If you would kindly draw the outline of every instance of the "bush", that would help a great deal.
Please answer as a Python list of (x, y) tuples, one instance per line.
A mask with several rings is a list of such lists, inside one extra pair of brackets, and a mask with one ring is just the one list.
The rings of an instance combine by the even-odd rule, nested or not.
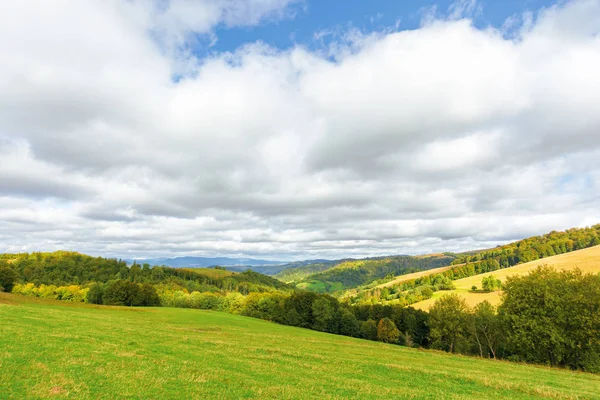
[(222, 307), (223, 311), (233, 314), (241, 314), (243, 310), (244, 306), (244, 296), (237, 292), (231, 292), (226, 295), (224, 299)]
[(189, 307), (192, 308), (208, 310), (221, 310), (223, 303), (223, 297), (212, 293), (205, 293), (193, 292), (188, 296)]
[(88, 292), (88, 288), (82, 288), (77, 285), (65, 286), (45, 285), (41, 284), (38, 288), (32, 283), (28, 283), (23, 285), (18, 284), (13, 287), (13, 292), (27, 296), (32, 296), (41, 298), (59, 300), (77, 302), (81, 302), (85, 301)]
[(482, 287), (484, 291), (490, 292), (494, 291), (499, 290), (502, 288), (502, 282), (498, 279), (496, 279), (493, 275), (489, 275), (489, 276), (482, 278)]
[(139, 285), (139, 284), (125, 280), (118, 280), (110, 282), (107, 284), (103, 294), (103, 303), (107, 305), (140, 306), (155, 306), (160, 305), (160, 299), (155, 289), (152, 285), (148, 284)]

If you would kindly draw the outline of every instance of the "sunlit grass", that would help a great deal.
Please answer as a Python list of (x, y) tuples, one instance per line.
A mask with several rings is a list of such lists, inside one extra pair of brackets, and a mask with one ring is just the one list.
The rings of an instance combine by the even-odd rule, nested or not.
[(430, 399), (504, 398), (519, 399), (542, 398), (596, 399), (600, 390), (600, 376), (595, 375), (458, 356), (438, 352), (412, 349), (321, 333), (218, 312), (164, 308), (141, 309), (83, 305), (0, 294), (0, 399), (70, 398), (97, 399), (130, 398), (136, 399), (215, 398), (306, 398), (332, 399), (407, 398)]
[(544, 264), (555, 268), (558, 270), (570, 270), (578, 268), (585, 273), (600, 273), (600, 246), (596, 246), (584, 249), (549, 257), (534, 261), (517, 265), (513, 267), (473, 276), (454, 281), (457, 290), (436, 292), (432, 298), (412, 305), (413, 307), (421, 309), (428, 310), (437, 299), (445, 294), (452, 293), (456, 293), (464, 297), (468, 304), (472, 306), (477, 304), (485, 300), (489, 301), (493, 304), (499, 304), (501, 299), (501, 291), (489, 293), (471, 291), (472, 286), (476, 286), (481, 290), (483, 277), (492, 275), (505, 283), (507, 276), (523, 275), (527, 274), (539, 266)]

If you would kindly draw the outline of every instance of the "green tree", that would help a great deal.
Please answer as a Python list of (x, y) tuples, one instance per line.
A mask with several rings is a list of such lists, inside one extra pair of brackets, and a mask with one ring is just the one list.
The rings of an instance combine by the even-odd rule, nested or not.
[(400, 337), (400, 333), (394, 322), (389, 318), (384, 318), (379, 321), (377, 329), (377, 340), (387, 343), (397, 343)]
[(540, 266), (525, 276), (509, 277), (505, 285), (505, 292), (499, 313), (508, 334), (508, 346), (512, 353), (525, 361), (566, 367), (600, 373), (600, 275), (585, 275), (579, 270), (558, 272), (547, 266)]
[(458, 351), (457, 347), (461, 347), (464, 343), (469, 330), (469, 309), (465, 301), (461, 296), (454, 294), (450, 294), (442, 297), (434, 303), (429, 312), (430, 316), (429, 322), (430, 326), (430, 338), (433, 346), (451, 352)]
[(502, 288), (502, 282), (498, 279), (497, 279), (492, 275), (488, 275), (490, 276), (483, 277), (482, 280), (482, 287), (484, 291), (490, 292), (494, 291), (499, 290)]
[(331, 302), (323, 296), (319, 296), (312, 304), (312, 313), (314, 320), (312, 328), (316, 330), (323, 331), (330, 331), (331, 326), (335, 313), (335, 309)]
[(371, 340), (377, 340), (377, 333), (378, 329), (377, 324), (374, 320), (370, 319), (361, 323), (361, 335), (364, 339)]
[(496, 308), (486, 300), (475, 306), (471, 320), (471, 334), (478, 347), (479, 351), (481, 357), (488, 356), (495, 358), (497, 357), (497, 349), (501, 342), (502, 338), (502, 328), (500, 320), (496, 312)]
[(101, 285), (97, 283), (93, 283), (89, 288), (89, 292), (88, 290), (86, 301), (91, 304), (103, 304), (103, 297), (104, 291), (102, 285)]
[(351, 311), (345, 309), (341, 311), (339, 331), (340, 334), (353, 337), (360, 337), (361, 333), (361, 328), (359, 323), (355, 316)]
[(104, 304), (109, 305), (120, 305), (127, 306), (142, 305), (142, 300), (140, 296), (140, 289), (138, 284), (124, 280), (117, 280), (108, 283), (104, 291), (103, 300)]
[(11, 292), (13, 288), (15, 283), (19, 277), (17, 273), (11, 268), (6, 266), (2, 266), (4, 267), (0, 267), (0, 288), (1, 286), (5, 292)]
[(139, 290), (137, 296), (137, 298), (132, 305), (137, 306), (160, 306), (160, 299), (158, 295), (154, 286), (148, 283), (144, 283), (139, 286)]

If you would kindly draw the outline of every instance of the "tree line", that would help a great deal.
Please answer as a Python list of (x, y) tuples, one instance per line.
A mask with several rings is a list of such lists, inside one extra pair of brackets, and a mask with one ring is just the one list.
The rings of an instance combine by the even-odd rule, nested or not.
[(492, 269), (507, 268), (522, 263), (533, 261), (546, 257), (557, 255), (598, 245), (600, 245), (600, 223), (590, 227), (580, 228), (572, 228), (565, 231), (553, 231), (545, 235), (532, 237), (492, 249), (473, 253), (458, 254), (452, 264), (465, 264), (474, 263), (477, 265), (481, 264), (481, 269), (478, 273), (490, 272), (484, 268), (494, 268)]
[(580, 270), (559, 272), (547, 266), (541, 266), (526, 276), (509, 277), (503, 286), (504, 292), (501, 304), (496, 308), (486, 301), (470, 309), (463, 298), (454, 294), (445, 296), (436, 302), (429, 311), (430, 338), (432, 347), (452, 352), (467, 354), (475, 354), (486, 357), (557, 366), (593, 372), (600, 372), (600, 275), (582, 274)]

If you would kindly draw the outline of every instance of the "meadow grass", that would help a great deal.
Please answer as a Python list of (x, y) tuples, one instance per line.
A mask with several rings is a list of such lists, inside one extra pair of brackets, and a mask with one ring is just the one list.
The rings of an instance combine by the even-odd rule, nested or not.
[(526, 275), (540, 265), (547, 265), (559, 270), (570, 270), (578, 268), (584, 273), (600, 273), (600, 245), (588, 248), (579, 250), (521, 264), (508, 268), (464, 278), (454, 281), (455, 290), (447, 291), (437, 291), (432, 298), (412, 305), (415, 308), (428, 310), (435, 301), (442, 296), (449, 293), (456, 293), (463, 297), (471, 307), (486, 300), (495, 305), (499, 304), (501, 300), (501, 291), (488, 293), (471, 291), (472, 286), (476, 286), (481, 290), (483, 277), (491, 275), (504, 282), (508, 276)]
[(444, 272), (456, 266), (454, 265), (446, 266), (428, 270), (416, 272), (398, 276), (398, 277), (391, 281), (375, 286), (375, 288), (382, 288), (395, 286), (408, 281), (427, 276)]
[(413, 349), (322, 333), (219, 312), (166, 308), (129, 308), (86, 305), (24, 297), (0, 293), (0, 399), (113, 399), (117, 398), (152, 399), (298, 398), (339, 399), (411, 398), (418, 399), (522, 399), (551, 398), (592, 399), (600, 396), (600, 376), (583, 373), (452, 355), (439, 352)]

